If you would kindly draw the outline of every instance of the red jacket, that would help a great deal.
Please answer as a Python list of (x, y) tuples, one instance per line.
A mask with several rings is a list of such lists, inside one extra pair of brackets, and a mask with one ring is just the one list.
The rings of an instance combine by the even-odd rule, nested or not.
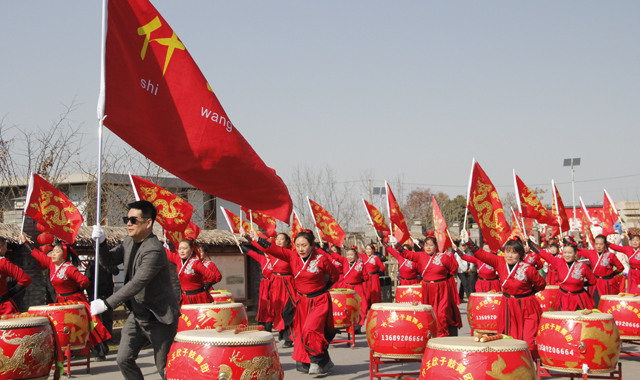
[(531, 293), (535, 293), (544, 289), (546, 285), (545, 281), (533, 266), (521, 261), (517, 262), (511, 273), (504, 258), (485, 251), (482, 248), (473, 254), (478, 259), (496, 268), (500, 281), (503, 292), (512, 296), (521, 295), (525, 295)]
[(297, 291), (302, 294), (311, 294), (321, 291), (326, 288), (327, 283), (324, 275), (329, 275), (330, 282), (336, 282), (339, 278), (339, 272), (329, 259), (314, 250), (309, 255), (305, 261), (295, 251), (279, 247), (273, 244), (264, 251), (282, 261), (288, 262), (291, 267)]
[(89, 287), (90, 283), (88, 279), (77, 268), (67, 261), (63, 262), (57, 269), (51, 258), (38, 249), (34, 249), (31, 254), (38, 262), (41, 269), (49, 269), (51, 282), (55, 290), (58, 295), (75, 292), (81, 289)]
[(193, 253), (184, 263), (178, 254), (167, 249), (166, 250), (169, 260), (174, 263), (177, 267), (180, 283), (183, 291), (187, 291), (196, 290), (203, 287), (205, 282), (208, 282), (214, 284), (220, 282), (222, 277), (216, 266), (213, 263), (206, 267), (199, 258), (197, 258)]
[(540, 256), (550, 264), (558, 273), (559, 286), (563, 289), (570, 292), (576, 292), (581, 291), (584, 287), (586, 282), (591, 285), (595, 285), (597, 280), (590, 269), (584, 263), (574, 262), (570, 269), (569, 266), (562, 257), (553, 255), (549, 252), (545, 250), (540, 250)]
[(401, 256), (417, 263), (418, 269), (422, 277), (422, 281), (437, 281), (446, 279), (451, 273), (457, 271), (458, 262), (446, 253), (435, 253), (431, 256), (424, 252), (416, 252), (405, 250), (400, 252)]
[(398, 261), (399, 274), (402, 279), (407, 280), (412, 280), (417, 278), (418, 276), (417, 264), (410, 260), (403, 257), (398, 251), (391, 247), (387, 247), (387, 251)]
[(10, 277), (16, 280), (18, 284), (25, 287), (29, 286), (32, 282), (31, 277), (25, 273), (22, 269), (17, 266), (4, 257), (0, 255), (0, 295), (4, 295), (8, 292), (7, 283), (7, 277)]

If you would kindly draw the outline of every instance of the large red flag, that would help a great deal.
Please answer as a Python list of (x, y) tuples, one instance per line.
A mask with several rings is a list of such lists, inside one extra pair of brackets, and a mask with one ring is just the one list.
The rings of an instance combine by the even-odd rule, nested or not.
[(244, 232), (247, 233), (252, 229), (250, 223), (243, 220), (237, 215), (221, 206), (220, 207), (221, 211), (227, 222), (232, 232), (239, 234), (241, 233), (241, 228), (244, 229)]
[(276, 229), (276, 223), (275, 219), (269, 216), (252, 210), (250, 211), (244, 209), (245, 214), (246, 218), (250, 220), (261, 228), (265, 230), (266, 236), (271, 237), (276, 237), (277, 234)]
[(37, 174), (33, 174), (30, 180), (29, 186), (26, 197), (24, 212), (38, 223), (48, 226), (51, 234), (69, 243), (73, 244), (77, 236), (79, 230), (83, 222), (83, 218), (81, 214), (74, 204), (60, 191)]
[(387, 192), (387, 197), (389, 214), (389, 218), (392, 225), (395, 225), (402, 234), (400, 237), (396, 232), (394, 235), (399, 243), (404, 244), (402, 243), (412, 238), (411, 236), (404, 217), (396, 198), (392, 192), (388, 183), (385, 181), (386, 188)]
[(553, 180), (552, 181), (552, 186), (554, 194), (553, 206), (552, 213), (554, 218), (558, 221), (561, 233), (566, 233), (570, 232), (570, 226), (569, 221), (564, 204), (557, 188)]
[(440, 209), (434, 196), (432, 196), (433, 219), (434, 225), (434, 231), (437, 239), (439, 252), (443, 252), (447, 249), (452, 246), (450, 238), (448, 234), (448, 230), (446, 222), (442, 214)]
[(287, 187), (275, 171), (266, 165), (232, 123), (204, 76), (176, 34), (165, 20), (147, 0), (110, 0), (108, 4), (108, 13), (103, 83), (98, 108), (99, 116), (105, 115), (104, 125), (142, 154), (171, 173), (207, 193), (264, 213), (285, 221), (289, 220), (292, 204)]
[(317, 203), (308, 198), (309, 206), (310, 206), (314, 223), (320, 232), (321, 238), (325, 241), (329, 242), (341, 248), (346, 237), (345, 233), (334, 218), (321, 206)]
[(201, 231), (199, 227), (192, 222), (190, 222), (184, 231), (165, 231), (167, 237), (173, 244), (177, 248), (180, 242), (184, 239), (190, 239), (195, 241), (199, 235)]
[(304, 228), (300, 220), (297, 215), (297, 214), (294, 209), (292, 216), (292, 221), (291, 225), (292, 229), (291, 236), (292, 242), (298, 234), (304, 230)]
[(607, 236), (616, 232), (614, 228), (614, 224), (619, 220), (619, 214), (617, 209), (614, 203), (605, 188), (604, 192), (603, 213), (602, 230), (603, 228), (602, 234)]
[(595, 242), (593, 234), (591, 229), (592, 225), (592, 221), (588, 211), (581, 198), (579, 196), (580, 204), (582, 211), (582, 216), (581, 220), (582, 224), (582, 232), (587, 236), (588, 240), (591, 245), (591, 247), (595, 247)]
[(485, 242), (488, 243), (492, 251), (499, 251), (510, 235), (510, 228), (497, 192), (491, 181), (480, 166), (474, 159), (472, 165), (470, 180), (467, 198), (467, 207), (482, 232)]
[(542, 224), (556, 225), (559, 222), (553, 218), (552, 212), (548, 210), (544, 207), (536, 196), (514, 172), (514, 178), (517, 203), (520, 214), (524, 217), (535, 219), (537, 221)]
[(136, 176), (130, 175), (130, 179), (133, 187), (136, 199), (149, 201), (154, 205), (157, 211), (156, 221), (167, 231), (176, 231), (180, 232), (184, 231), (188, 226), (192, 216), (194, 207), (191, 204), (167, 190), (151, 182)]
[(375, 207), (370, 203), (363, 198), (363, 202), (365, 206), (369, 220), (374, 229), (379, 232), (389, 231), (389, 228), (381, 212)]

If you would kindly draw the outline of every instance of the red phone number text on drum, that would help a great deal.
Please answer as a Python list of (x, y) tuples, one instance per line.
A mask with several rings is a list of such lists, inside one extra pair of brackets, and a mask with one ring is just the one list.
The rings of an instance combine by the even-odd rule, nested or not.
[(466, 366), (452, 359), (444, 357), (438, 358), (436, 357), (432, 359), (423, 363), (421, 372), (422, 372), (423, 377), (426, 377), (426, 372), (432, 368), (438, 366), (446, 366), (457, 371), (461, 375), (463, 375), (462, 380), (473, 380), (473, 377), (471, 373), (463, 374), (466, 370)]
[(475, 307), (476, 310), (480, 310), (482, 307), (493, 304), (494, 305), (500, 305), (500, 300), (499, 298), (494, 300), (486, 300), (482, 301), (478, 304)]
[(388, 318), (387, 317), (387, 321), (382, 323), (381, 326), (384, 327), (388, 327), (388, 323), (394, 323), (398, 321), (398, 320), (402, 320), (413, 323), (419, 328), (417, 329), (421, 329), (423, 328), (423, 324), (416, 318), (410, 315), (400, 314), (399, 316), (395, 315)]
[(632, 323), (630, 322), (617, 320), (616, 323), (617, 326), (622, 327), (626, 327), (633, 328), (637, 329), (640, 328), (640, 323)]
[(538, 344), (537, 347), (539, 351), (551, 353), (556, 354), (566, 355), (573, 356), (574, 354), (574, 350), (572, 349), (553, 347), (542, 344)]
[(546, 330), (554, 330), (559, 333), (565, 336), (566, 342), (570, 342), (574, 339), (572, 335), (570, 335), (568, 331), (561, 325), (558, 325), (554, 323), (544, 323), (546, 324), (540, 326), (539, 331), (539, 333)]
[(177, 358), (182, 357), (187, 357), (191, 359), (197, 363), (200, 367), (200, 371), (203, 373), (208, 372), (210, 369), (208, 364), (203, 362), (204, 358), (195, 351), (186, 348), (182, 348), (184, 349), (179, 349), (173, 352), (172, 353), (170, 358), (167, 363), (167, 366), (171, 366), (172, 362)]
[(381, 341), (400, 342), (424, 342), (425, 338), (424, 336), (402, 335), (389, 335), (383, 334), (379, 337)]
[(612, 311), (620, 311), (627, 310), (637, 315), (638, 318), (640, 318), (640, 309), (636, 308), (631, 305), (625, 305), (619, 304), (612, 307), (605, 312), (611, 314)]

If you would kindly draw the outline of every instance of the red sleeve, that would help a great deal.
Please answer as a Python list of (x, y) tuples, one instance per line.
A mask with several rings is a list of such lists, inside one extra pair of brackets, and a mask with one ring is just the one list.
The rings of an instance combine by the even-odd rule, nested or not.
[(170, 261), (179, 267), (180, 267), (181, 258), (180, 258), (178, 254), (172, 251), (165, 247), (165, 251), (169, 260)]
[(557, 260), (559, 259), (558, 257), (554, 257), (551, 253), (546, 250), (542, 249), (544, 250), (540, 250), (539, 256), (546, 261), (557, 270), (557, 268), (559, 264)]
[(532, 265), (532, 270), (530, 271), (531, 277), (531, 281), (533, 288), (534, 292), (538, 292), (544, 290), (546, 286), (546, 282), (544, 278), (539, 274), (538, 270), (536, 270)]
[(90, 286), (90, 283), (87, 277), (82, 274), (75, 266), (71, 266), (66, 270), (66, 275), (70, 277), (77, 283), (80, 288), (86, 288)]
[(403, 251), (398, 253), (401, 255), (401, 256), (411, 261), (417, 262), (420, 260), (421, 254), (420, 252), (417, 252), (406, 250)]
[(38, 261), (40, 269), (48, 269), (52, 266), (52, 262), (51, 258), (46, 255), (41, 251), (38, 249), (33, 249), (31, 253), (32, 257), (33, 257)]
[(609, 244), (609, 248), (610, 248), (618, 252), (620, 252), (624, 254), (629, 257), (630, 257), (634, 254), (634, 250), (633, 247), (627, 246), (621, 246), (613, 244)]
[(205, 276), (205, 282), (207, 282), (215, 284), (221, 281), (222, 277), (215, 263), (211, 262), (209, 266), (205, 266), (200, 260), (198, 267), (201, 275)]
[(623, 264), (622, 264), (614, 253), (613, 253), (609, 256), (613, 256), (611, 260), (619, 273), (623, 272), (624, 270), (625, 269)]
[[(369, 281), (371, 276), (369, 274), (363, 265), (361, 274), (362, 272), (362, 278), (363, 282)], [(347, 269), (349, 264), (347, 262)]]
[(330, 259), (329, 259), (325, 257), (326, 261), (325, 270), (326, 268), (328, 275), (329, 273), (330, 281), (334, 283), (338, 281), (340, 276), (340, 272), (338, 270), (333, 264)]
[(261, 267), (264, 266), (266, 259), (264, 256), (259, 254), (253, 250), (251, 250), (247, 252), (248, 257), (249, 256), (258, 262), (261, 266)]
[(488, 264), (494, 268), (498, 268), (500, 263), (503, 258), (488, 252), (483, 249), (480, 249), (474, 253), (474, 256), (479, 260), (487, 264)]
[(398, 251), (391, 247), (386, 247), (387, 252), (388, 252), (399, 262), (402, 257)]
[(344, 269), (345, 265), (348, 269), (350, 263), (349, 262), (347, 258), (335, 252), (332, 252), (331, 257), (335, 260), (339, 261), (343, 266)]
[(597, 280), (591, 269), (584, 265), (585, 269), (585, 277), (590, 286), (594, 286), (597, 282)]
[(264, 253), (265, 251), (266, 253), (266, 249), (261, 246), (258, 242), (252, 240), (251, 242), (252, 246), (253, 246), (260, 251)]
[(448, 255), (445, 252), (444, 256), (448, 258), (445, 261), (445, 265), (449, 272), (453, 274), (457, 273), (458, 266), (458, 262), (453, 257)]
[(464, 254), (460, 256), (461, 258), (461, 259), (474, 264), (479, 265), (478, 260), (474, 257), (470, 255)]
[(293, 253), (293, 251), (280, 247), (274, 244), (273, 243), (270, 247), (263, 251), (266, 253), (289, 263), (292, 261), (292, 257), (291, 253)]
[(376, 256), (375, 260), (380, 272), (384, 272), (386, 268), (384, 264), (379, 257)]
[(3, 264), (3, 271), (5, 275), (15, 279), (19, 285), (26, 287), (30, 285), (32, 281), (31, 277), (25, 273), (22, 269), (17, 266), (6, 259), (2, 260)]

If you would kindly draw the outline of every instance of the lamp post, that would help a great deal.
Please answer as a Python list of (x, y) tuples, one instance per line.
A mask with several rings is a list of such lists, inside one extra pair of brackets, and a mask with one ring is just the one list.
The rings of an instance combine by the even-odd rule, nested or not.
[(573, 209), (573, 225), (574, 229), (577, 229), (577, 217), (576, 212), (575, 193), (574, 170), (574, 166), (579, 166), (580, 164), (581, 158), (569, 158), (565, 159), (564, 158), (563, 167), (571, 166), (572, 191)]

